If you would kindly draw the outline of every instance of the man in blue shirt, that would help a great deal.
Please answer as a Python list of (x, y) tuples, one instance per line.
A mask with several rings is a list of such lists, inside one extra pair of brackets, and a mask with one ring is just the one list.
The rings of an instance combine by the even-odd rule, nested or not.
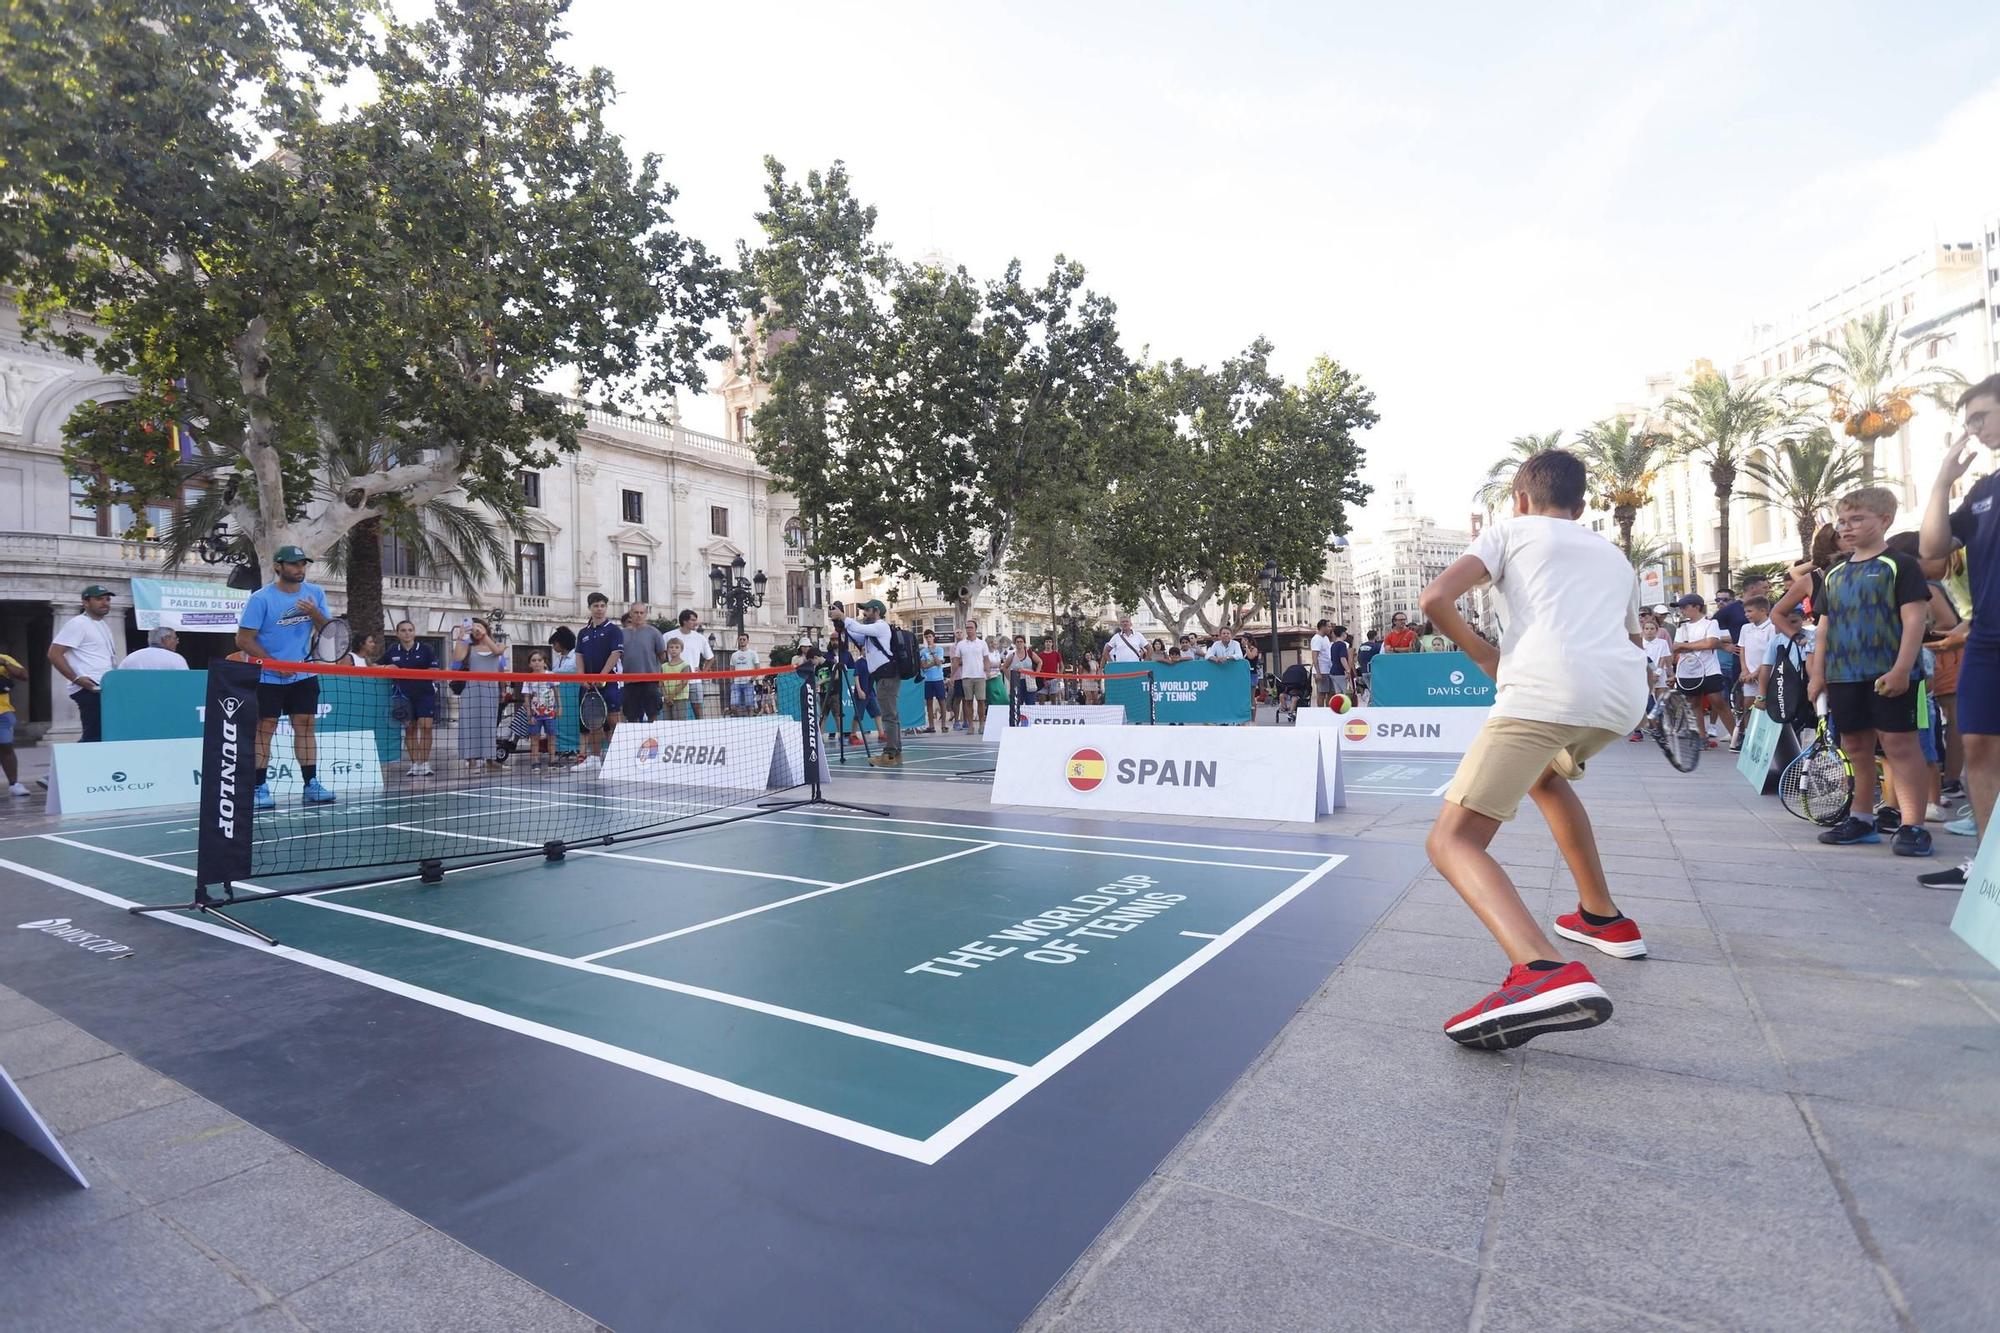
[[(590, 621), (576, 633), (576, 652), (583, 674), (613, 673), (621, 665), (624, 633), (620, 626), (608, 618), (608, 598), (603, 592), (593, 592), (587, 600)], [(577, 767), (600, 766), (612, 730), (622, 720), (620, 687), (615, 684), (595, 685), (602, 694), (607, 710), (606, 724), (599, 730), (582, 729), (579, 746), (583, 753)], [(584, 683), (583, 690), (593, 688), (592, 683)]]
[[(311, 559), (296, 545), (281, 546), (274, 557), (278, 578), (248, 598), (236, 634), (237, 649), (255, 658), (287, 662), (307, 660), (313, 634), (330, 619), (323, 587), (304, 581)], [(302, 798), (307, 806), (333, 803), (336, 797), (317, 780), (315, 727), (319, 692), (318, 676), (305, 673), (277, 671), (266, 667), (259, 676), (255, 810), (275, 809), (275, 801), (267, 783), (271, 743), (281, 716), (291, 720), (294, 752), (304, 784)]]
[[(1935, 479), (1921, 528), (1920, 551), (1925, 559), (1940, 559), (1963, 547), (1971, 601), (1970, 629), (1958, 676), (1958, 726), (1964, 754), (1964, 778), (1970, 793), (1974, 828), (1982, 841), (1992, 834), (1996, 797), (2000, 795), (2000, 472), (1991, 473), (1973, 484), (1955, 510), (1951, 493), (1977, 456), (1974, 442), (2000, 454), (2000, 375), (1993, 375), (1967, 389), (1956, 404), (1964, 412), (1965, 431), (1949, 448)], [(1962, 890), (1970, 881), (1971, 857), (1954, 868), (1917, 877), (1927, 887)]]
[(946, 669), (949, 659), (949, 652), (937, 644), (935, 632), (928, 629), (924, 631), (918, 658), (922, 677), (927, 720), (926, 733), (943, 734), (948, 730), (948, 697), (946, 685)]
[[(434, 736), (434, 721), (439, 710), (436, 684), (429, 680), (396, 680), (391, 682), (392, 695), (400, 696), (408, 706), (404, 725), (404, 749), (411, 762), (406, 777), (431, 776), (430, 760)], [(396, 623), (394, 642), (382, 656), (381, 665), (406, 670), (432, 671), (439, 669), (438, 659), (430, 646), (417, 638), (414, 624), (406, 619)]]

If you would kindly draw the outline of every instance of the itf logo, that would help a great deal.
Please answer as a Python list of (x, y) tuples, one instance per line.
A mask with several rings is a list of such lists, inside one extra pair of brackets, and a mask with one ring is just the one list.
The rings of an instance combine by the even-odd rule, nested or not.
[(1073, 789), (1085, 792), (1093, 790), (1103, 782), (1106, 772), (1106, 762), (1101, 753), (1094, 749), (1084, 748), (1073, 753), (1065, 764), (1065, 778)]

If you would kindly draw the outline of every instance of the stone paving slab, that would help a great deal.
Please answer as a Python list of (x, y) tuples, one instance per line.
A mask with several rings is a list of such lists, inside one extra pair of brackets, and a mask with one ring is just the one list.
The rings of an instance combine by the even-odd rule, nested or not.
[[(1938, 864), (1895, 859), (1886, 848), (1829, 849), (1721, 762), (1677, 776), (1637, 745), (1594, 760), (1584, 799), (1606, 804), (1600, 837), (1616, 898), (1646, 931), (1654, 956), (1642, 961), (1586, 958), (1617, 1004), (1613, 1021), (1597, 1030), (1553, 1034), (1505, 1055), (1461, 1051), (1441, 1036), (1442, 1020), (1498, 982), (1506, 962), (1440, 876), (1422, 874), (1035, 1314), (1033, 1330), (1111, 1329), (1630, 1330), (1666, 1329), (1990, 1330), (2000, 1298), (2000, 977), (1947, 929), (1957, 895), (1921, 889), (1913, 876)], [(1493, 845), (1535, 912), (1572, 909), (1574, 885), (1537, 813), (1527, 807)], [(1420, 841), (1437, 802), (1412, 799), (1366, 828)]]

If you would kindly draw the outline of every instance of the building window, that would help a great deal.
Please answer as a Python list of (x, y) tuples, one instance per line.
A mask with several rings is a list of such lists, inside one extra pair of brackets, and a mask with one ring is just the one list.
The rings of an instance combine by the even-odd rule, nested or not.
[(748, 443), (750, 435), (750, 412), (748, 408), (740, 407), (736, 410), (734, 419), (735, 431), (735, 437), (738, 442)]
[(804, 550), (806, 539), (805, 528), (799, 517), (795, 516), (786, 522), (783, 531), (784, 547), (790, 552), (800, 552)]
[(710, 519), (711, 535), (727, 537), (729, 512), (725, 506), (710, 506)]
[(623, 522), (631, 524), (644, 524), (644, 498), (642, 492), (631, 490), (621, 490), (621, 515)]
[(1914, 295), (1906, 292), (1902, 297), (1901, 313), (1907, 315), (1912, 312), (1914, 305)]
[(940, 641), (947, 641), (953, 638), (955, 633), (954, 620), (950, 615), (935, 616), (932, 623), (932, 630)]
[(69, 480), (70, 508), (70, 518), (69, 531), (74, 535), (100, 535), (99, 516), (87, 497), (87, 484), (84, 479), (72, 476)]
[(530, 471), (520, 471), (518, 476), (523, 502), (529, 508), (540, 508), (542, 503), (541, 480), (539, 473)]
[(788, 618), (796, 619), (809, 603), (810, 596), (808, 576), (804, 571), (794, 571), (786, 573), (786, 614)]
[(626, 604), (650, 601), (648, 565), (647, 556), (629, 553), (622, 556), (623, 570), (622, 597)]
[(518, 591), (526, 595), (547, 596), (545, 545), (540, 542), (516, 541), (516, 569)]
[(399, 537), (385, 532), (381, 540), (381, 552), (382, 572), (384, 576), (413, 577), (420, 574), (415, 550), (411, 544)]

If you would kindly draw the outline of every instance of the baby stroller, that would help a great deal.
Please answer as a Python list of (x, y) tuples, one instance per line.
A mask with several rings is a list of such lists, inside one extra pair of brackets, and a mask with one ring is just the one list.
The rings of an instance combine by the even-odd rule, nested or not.
[(1283, 672), (1276, 682), (1277, 720), (1279, 724), (1296, 724), (1297, 710), (1303, 704), (1310, 704), (1313, 690), (1310, 670), (1303, 664), (1294, 664)]

